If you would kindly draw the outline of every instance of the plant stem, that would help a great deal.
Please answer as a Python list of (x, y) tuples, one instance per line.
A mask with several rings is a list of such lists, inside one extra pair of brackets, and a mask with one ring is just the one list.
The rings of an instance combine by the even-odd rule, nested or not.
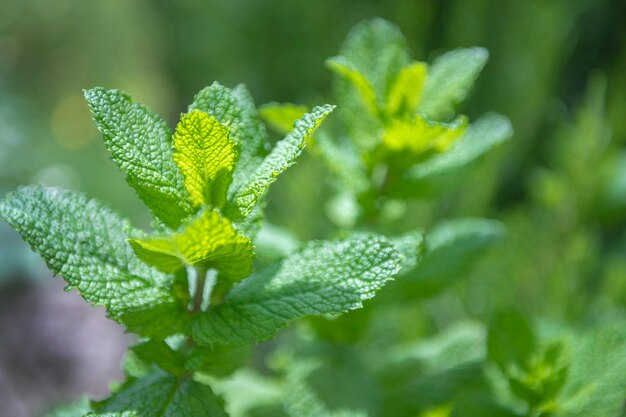
[(191, 309), (191, 313), (194, 314), (201, 312), (204, 292), (207, 274), (208, 269), (203, 266), (195, 266), (196, 276), (196, 285), (194, 294), (193, 299), (193, 304)]

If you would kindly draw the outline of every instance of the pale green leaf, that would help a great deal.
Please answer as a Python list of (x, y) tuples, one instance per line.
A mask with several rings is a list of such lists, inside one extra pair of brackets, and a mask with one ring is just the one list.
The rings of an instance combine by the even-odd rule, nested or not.
[(243, 344), (268, 339), (279, 329), (292, 320), (302, 316), (344, 312), (361, 307), (363, 301), (370, 298), (398, 272), (400, 265), (399, 255), (394, 248), (381, 237), (358, 235), (343, 241), (333, 242), (313, 242), (278, 265), (256, 273), (230, 292), (221, 305), (210, 309), (198, 316), (192, 330), (194, 339), (204, 344), (223, 343)]
[(221, 401), (208, 386), (192, 380), (169, 375), (159, 371), (137, 379), (131, 378), (110, 398), (93, 406), (100, 413), (110, 413), (114, 416), (120, 416), (125, 412), (134, 413), (139, 417), (227, 417)]
[(106, 145), (111, 154), (113, 160), (126, 175), (127, 182), (134, 188), (139, 196), (159, 220), (171, 228), (177, 228), (185, 218), (193, 213), (183, 182), (183, 177), (172, 157), (171, 133), (165, 121), (140, 104), (131, 102), (130, 96), (118, 90), (107, 90), (100, 87), (85, 91), (85, 97), (93, 114), (94, 121), (102, 134)]
[(418, 115), (408, 119), (394, 119), (388, 127), (383, 136), (383, 144), (390, 150), (396, 152), (401, 152), (406, 151), (416, 155), (431, 150), (442, 152), (450, 148), (463, 134), (467, 125), (467, 117), (460, 116), (450, 123), (443, 123), (430, 121)]
[(202, 265), (208, 268), (214, 268), (230, 279), (237, 280), (250, 274), (254, 255), (252, 242), (234, 229), (231, 223), (216, 210), (206, 210), (178, 233), (165, 236), (156, 236), (139, 239), (132, 239), (130, 242), (138, 257), (148, 264), (167, 272), (173, 272), (185, 266), (191, 266)]
[(331, 58), (326, 61), (327, 66), (336, 73), (343, 77), (352, 84), (358, 93), (360, 98), (372, 115), (378, 115), (378, 106), (376, 94), (374, 88), (368, 79), (348, 61), (343, 57), (340, 56)]
[(461, 275), (469, 269), (479, 258), (481, 253), (504, 236), (505, 230), (504, 226), (500, 221), (478, 218), (463, 218), (440, 222), (426, 234), (426, 254), (414, 272), (416, 279), (439, 279), (452, 278), (456, 275)]
[(82, 296), (93, 305), (104, 305), (112, 318), (140, 334), (163, 336), (179, 331), (186, 318), (182, 304), (170, 293), (171, 278), (144, 264), (136, 257), (126, 240), (140, 234), (110, 209), (95, 200), (88, 200), (83, 194), (38, 186), (23, 187), (8, 195), (0, 204), (0, 215), (16, 229), (33, 250), (40, 254), (54, 273), (63, 276), (68, 284), (68, 289), (77, 289)]
[(393, 83), (387, 96), (386, 105), (386, 110), (388, 115), (411, 114), (415, 111), (423, 93), (427, 76), (428, 69), (427, 64), (420, 62), (413, 62), (402, 69)]
[(459, 49), (445, 53), (432, 64), (419, 108), (420, 112), (433, 119), (440, 120), (454, 114), (454, 108), (466, 98), (479, 74), (486, 64), (489, 55), (486, 49), (478, 47), (463, 49)]
[(234, 141), (229, 138), (229, 130), (214, 117), (204, 112), (197, 110), (193, 110), (182, 116), (173, 138), (173, 144), (176, 150), (173, 156), (185, 178), (185, 185), (193, 205), (199, 207), (206, 205), (221, 206), (225, 201), (228, 186), (232, 179), (232, 173), (237, 158)]
[(513, 132), (512, 127), (508, 119), (502, 116), (494, 114), (491, 114), (483, 117), (470, 125), (461, 139), (450, 149), (442, 154), (436, 155), (424, 162), (413, 166), (406, 174), (406, 178), (412, 181), (423, 180), (439, 175), (445, 174), (461, 168), (469, 164), (499, 144), (511, 138)]
[(346, 39), (342, 45), (340, 54), (357, 70), (367, 79), (371, 82), (378, 97), (385, 97), (387, 92), (401, 68), (407, 64), (409, 60), (406, 42), (398, 26), (392, 23), (379, 18), (363, 21), (351, 29)]
[(206, 112), (214, 117), (230, 130), (230, 138), (235, 142), (237, 147), (238, 161), (233, 174), (232, 188), (239, 189), (243, 184), (247, 183), (256, 169), (261, 164), (269, 146), (267, 133), (261, 121), (253, 101), (248, 91), (244, 85), (239, 85), (232, 90), (215, 82), (210, 86), (205, 88), (196, 94), (193, 102), (189, 107), (189, 111), (196, 110)]
[(329, 104), (313, 108), (311, 112), (306, 114), (294, 124), (294, 128), (289, 135), (279, 142), (276, 145), (255, 172), (250, 181), (240, 189), (235, 191), (226, 212), (230, 218), (243, 219), (247, 217), (267, 191), (270, 185), (275, 181), (277, 176), (286, 170), (289, 166), (293, 165), (305, 146), (308, 139), (331, 111), (335, 108)]
[(303, 105), (298, 105), (290, 103), (281, 103), (271, 102), (260, 107), (259, 111), (262, 118), (268, 124), (277, 132), (284, 135), (288, 134), (296, 121), (309, 111), (308, 107)]
[[(340, 50), (341, 62), (349, 63), (349, 67), (356, 71), (371, 84), (376, 100), (383, 100), (397, 76), (399, 70), (409, 62), (405, 39), (397, 26), (382, 19), (374, 19), (361, 22), (350, 31)], [(361, 94), (353, 84), (342, 76), (337, 76), (334, 80), (333, 89), (338, 105), (343, 127), (360, 150), (370, 153), (380, 142), (381, 138), (382, 122), (376, 113), (372, 112), (361, 98)]]

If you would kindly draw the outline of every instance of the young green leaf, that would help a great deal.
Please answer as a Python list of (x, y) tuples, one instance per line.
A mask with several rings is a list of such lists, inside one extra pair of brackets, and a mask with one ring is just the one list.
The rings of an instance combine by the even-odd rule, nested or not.
[(499, 144), (511, 138), (513, 131), (511, 124), (507, 118), (496, 114), (490, 114), (483, 117), (470, 125), (461, 139), (447, 152), (435, 156), (422, 163), (415, 165), (409, 169), (405, 177), (409, 181), (424, 180), (438, 175), (442, 175), (459, 169), (469, 164)]
[(391, 83), (395, 80), (400, 69), (409, 62), (406, 41), (397, 25), (379, 18), (364, 21), (354, 27), (348, 35), (341, 48), (340, 55), (367, 79), (371, 82), (377, 97), (385, 97)]
[(187, 225), (179, 233), (160, 237), (156, 236), (130, 240), (130, 244), (138, 257), (148, 264), (166, 272), (172, 272), (187, 266), (203, 265), (208, 268), (214, 268), (232, 280), (238, 280), (250, 274), (254, 256), (252, 242), (234, 229), (231, 223), (216, 210), (205, 210), (201, 215)]
[(185, 186), (190, 196), (192, 204), (196, 207), (209, 205), (219, 207), (224, 204), (228, 187), (232, 179), (232, 174), (236, 161), (235, 142), (229, 138), (229, 130), (214, 117), (204, 112), (197, 110), (193, 110), (182, 117), (173, 137), (173, 144), (176, 150), (173, 157), (180, 168), (185, 178)]
[(68, 289), (77, 289), (84, 298), (93, 305), (103, 305), (113, 319), (127, 326), (131, 331), (150, 336), (165, 336), (179, 331), (187, 319), (182, 304), (170, 292), (171, 278), (140, 262), (126, 240), (139, 235), (128, 223), (111, 210), (95, 200), (88, 200), (83, 194), (38, 186), (27, 186), (7, 195), (0, 205), (0, 216), (9, 222), (22, 236), (32, 249), (40, 254), (54, 273), (63, 276), (68, 284)]
[(296, 121), (309, 111), (308, 107), (303, 105), (298, 105), (290, 103), (280, 103), (272, 102), (261, 106), (259, 110), (262, 119), (267, 123), (277, 132), (284, 135), (288, 134)]
[(244, 85), (239, 85), (232, 90), (215, 82), (210, 86), (205, 88), (196, 94), (193, 102), (189, 107), (189, 111), (198, 110), (205, 112), (214, 117), (230, 130), (230, 137), (236, 144), (237, 149), (238, 161), (233, 173), (233, 188), (238, 189), (249, 180), (256, 169), (261, 164), (269, 146), (267, 134), (264, 126), (261, 122), (252, 98)]
[(227, 417), (221, 401), (208, 386), (192, 380), (178, 377), (158, 371), (140, 378), (131, 378), (110, 398), (93, 406), (98, 413), (109, 413), (113, 416), (122, 416), (124, 412), (134, 413), (139, 417)]
[(249, 182), (240, 189), (236, 190), (230, 199), (231, 204), (226, 211), (228, 217), (236, 219), (245, 219), (252, 211), (261, 197), (266, 193), (270, 185), (275, 181), (277, 176), (286, 170), (289, 166), (293, 165), (305, 146), (308, 139), (331, 111), (335, 108), (331, 105), (317, 106), (311, 111), (295, 122), (293, 130), (273, 148), (271, 152), (257, 169)]
[(255, 273), (230, 293), (219, 306), (212, 308), (197, 317), (192, 330), (194, 339), (204, 344), (223, 343), (243, 344), (265, 340), (290, 321), (303, 316), (330, 313), (340, 313), (361, 307), (363, 301), (370, 298), (397, 273), (400, 267), (400, 260), (397, 251), (382, 237), (358, 235), (340, 242), (313, 242), (275, 267)]
[(418, 155), (429, 150), (434, 150), (438, 152), (443, 152), (453, 145), (456, 140), (461, 137), (464, 132), (467, 125), (467, 117), (460, 116), (450, 123), (446, 123), (432, 122), (418, 115), (408, 119), (394, 119), (386, 131), (383, 137), (383, 143), (389, 149), (396, 152), (403, 151), (407, 151), (414, 155)]
[(111, 154), (113, 160), (126, 175), (127, 182), (134, 188), (139, 196), (158, 219), (171, 228), (177, 228), (185, 218), (193, 213), (183, 182), (183, 177), (172, 157), (171, 133), (165, 121), (140, 104), (131, 102), (130, 96), (118, 90), (108, 90), (98, 87), (85, 91), (85, 97), (93, 114), (94, 121), (102, 134), (106, 145)]
[(486, 64), (488, 57), (488, 52), (485, 48), (476, 47), (464, 49), (458, 49), (447, 53), (438, 58), (431, 67), (426, 83), (419, 110), (430, 118), (437, 120), (448, 117), (454, 112), (454, 108), (466, 98), (479, 74)]
[(372, 115), (378, 115), (378, 106), (376, 94), (373, 86), (367, 78), (347, 60), (343, 57), (340, 56), (331, 58), (326, 61), (326, 65), (337, 74), (343, 77), (352, 84), (358, 93), (360, 98)]
[(386, 110), (388, 115), (410, 114), (414, 113), (422, 96), (427, 76), (428, 68), (426, 64), (422, 62), (413, 62), (402, 69), (393, 83), (387, 96), (386, 105)]

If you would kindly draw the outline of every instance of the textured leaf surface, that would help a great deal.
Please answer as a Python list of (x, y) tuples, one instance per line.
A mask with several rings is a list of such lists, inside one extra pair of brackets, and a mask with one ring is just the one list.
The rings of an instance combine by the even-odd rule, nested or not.
[(139, 196), (159, 220), (168, 226), (174, 228), (178, 227), (183, 219), (190, 215), (193, 211), (183, 184), (183, 177), (172, 157), (171, 133), (165, 121), (140, 104), (131, 102), (130, 96), (118, 90), (107, 90), (100, 87), (85, 91), (85, 97), (93, 114), (94, 121), (104, 138), (107, 148), (111, 153), (112, 159), (126, 175), (127, 182), (135, 189)]
[(8, 195), (0, 204), (0, 215), (16, 229), (33, 250), (40, 254), (54, 273), (64, 277), (70, 289), (77, 289), (84, 298), (93, 305), (104, 305), (111, 317), (138, 333), (149, 335), (167, 335), (177, 331), (185, 316), (182, 306), (169, 291), (170, 278), (147, 266), (136, 257), (126, 239), (139, 235), (128, 222), (122, 219), (114, 212), (97, 201), (87, 199), (83, 194), (38, 186), (23, 187)]
[(236, 154), (235, 143), (229, 137), (229, 130), (214, 117), (204, 112), (197, 110), (193, 110), (182, 116), (173, 138), (173, 144), (176, 150), (173, 156), (185, 178), (185, 186), (190, 196), (192, 204), (197, 207), (205, 205), (221, 206), (225, 201), (227, 189), (232, 179), (232, 173), (236, 160)]
[(502, 116), (494, 114), (490, 114), (471, 124), (457, 144), (447, 152), (434, 156), (423, 163), (413, 166), (407, 173), (406, 178), (413, 180), (421, 180), (430, 177), (447, 173), (455, 170), (467, 165), (499, 144), (511, 138), (513, 131), (512, 127), (508, 119)]
[(308, 112), (308, 107), (303, 105), (298, 105), (290, 103), (279, 103), (274, 102), (263, 105), (259, 110), (262, 118), (267, 123), (278, 133), (286, 135), (291, 131), (295, 122)]
[(447, 53), (438, 58), (431, 67), (427, 80), (419, 110), (431, 118), (438, 120), (454, 113), (454, 108), (466, 98), (479, 74), (486, 64), (488, 57), (488, 52), (485, 48), (475, 47), (464, 49), (458, 49)]
[(395, 115), (403, 113), (407, 114), (411, 114), (416, 110), (417, 106), (421, 99), (425, 84), (428, 70), (426, 64), (421, 62), (414, 62), (402, 69), (393, 83), (391, 88), (387, 96), (387, 113), (391, 115)]
[(440, 152), (447, 150), (464, 132), (467, 124), (467, 118), (461, 116), (450, 123), (442, 123), (429, 121), (420, 116), (414, 116), (413, 118), (407, 119), (394, 119), (386, 131), (383, 138), (384, 143), (388, 149), (395, 151), (409, 151), (414, 154), (418, 154), (433, 149)]
[(293, 131), (276, 145), (255, 172), (250, 181), (240, 189), (236, 191), (232, 199), (232, 205), (227, 213), (232, 218), (245, 218), (251, 213), (258, 201), (266, 192), (271, 184), (275, 181), (277, 176), (286, 170), (289, 166), (293, 165), (305, 146), (308, 139), (334, 107), (330, 105), (325, 105), (314, 108), (295, 123)]
[(110, 413), (116, 417), (124, 412), (134, 413), (139, 417), (227, 417), (220, 400), (215, 396), (209, 387), (189, 379), (182, 379), (160, 372), (156, 372), (137, 379), (132, 378), (122, 386), (120, 390), (110, 398), (101, 403), (96, 405), (97, 411), (101, 413)]
[(134, 239), (130, 242), (138, 257), (148, 264), (167, 272), (173, 272), (187, 265), (191, 266), (200, 265), (216, 269), (231, 279), (235, 280), (245, 277), (251, 272), (253, 259), (253, 246), (250, 240), (236, 231), (228, 220), (220, 215), (218, 211), (206, 210), (179, 233), (161, 237), (150, 237), (143, 239)]
[(232, 187), (237, 189), (248, 181), (267, 153), (268, 143), (267, 133), (262, 123), (253, 101), (247, 89), (242, 84), (233, 89), (228, 88), (216, 82), (198, 92), (189, 108), (189, 111), (196, 110), (206, 112), (214, 117), (230, 130), (230, 137), (237, 145), (238, 162), (234, 170)]
[(301, 251), (291, 256), (274, 268), (269, 268), (254, 274), (231, 292), (221, 305), (198, 316), (193, 328), (194, 338), (203, 343), (235, 343), (242, 344), (268, 339), (280, 328), (286, 325), (289, 321), (303, 316), (344, 312), (361, 307), (363, 300), (369, 299), (399, 271), (400, 261), (397, 251), (381, 237), (356, 236), (339, 242), (315, 242), (308, 245)]

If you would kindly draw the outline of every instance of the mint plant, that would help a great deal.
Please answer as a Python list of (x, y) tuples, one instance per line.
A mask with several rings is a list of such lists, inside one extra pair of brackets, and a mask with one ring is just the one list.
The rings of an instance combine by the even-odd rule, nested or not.
[[(111, 397), (93, 403), (86, 399), (54, 411), (49, 417), (227, 416), (232, 417), (521, 417), (623, 416), (626, 338), (620, 313), (608, 309), (585, 317), (586, 328), (552, 315), (529, 319), (511, 298), (510, 281), (543, 280), (552, 285), (557, 308), (583, 315), (584, 301), (607, 305), (607, 297), (569, 282), (588, 272), (588, 250), (601, 251), (595, 223), (594, 197), (608, 192), (599, 178), (589, 177), (597, 162), (616, 155), (606, 152), (609, 132), (603, 113), (604, 84), (596, 80), (576, 124), (557, 137), (551, 170), (542, 169), (534, 179), (539, 185), (535, 205), (552, 207), (551, 211), (528, 209), (535, 217), (527, 235), (514, 236), (514, 246), (504, 236), (528, 227), (526, 217), (505, 222), (475, 217), (444, 218), (456, 210), (442, 211), (481, 157), (512, 137), (512, 127), (506, 117), (492, 113), (473, 120), (457, 113), (488, 60), (487, 50), (477, 47), (444, 52), (430, 64), (413, 60), (398, 27), (379, 18), (360, 23), (350, 32), (338, 56), (326, 60), (334, 75), (335, 116), (325, 120), (334, 107), (268, 103), (258, 111), (244, 86), (229, 89), (216, 83), (198, 93), (172, 134), (162, 119), (117, 90), (95, 88), (84, 93), (113, 160), (154, 216), (151, 233), (136, 229), (107, 206), (80, 193), (38, 186), (21, 187), (0, 202), (0, 213), (69, 285), (93, 305), (104, 305), (110, 317), (138, 336), (123, 362), (126, 381), (113, 386)], [(287, 230), (263, 221), (267, 190), (277, 177), (295, 162), (307, 144), (331, 174), (328, 185), (332, 195), (325, 212), (335, 227), (331, 240), (302, 243)], [(499, 285), (463, 281), (496, 242)], [(568, 255), (557, 259), (557, 275), (545, 276), (544, 256), (551, 256), (558, 245)], [(520, 259), (529, 246), (533, 264), (510, 266), (506, 258)], [(285, 137), (272, 148), (263, 121)], [(616, 263), (608, 284), (616, 285), (623, 263)], [(276, 339), (275, 334), (293, 321), (297, 322)], [(491, 273), (486, 269), (477, 270), (481, 280)], [(252, 345), (271, 340), (257, 351)]]
[(299, 156), (311, 135), (333, 109), (330, 105), (318, 106), (294, 123), (291, 132), (271, 149), (250, 96), (243, 86), (230, 89), (215, 83), (199, 92), (172, 134), (164, 121), (121, 91), (93, 88), (84, 94), (112, 158), (154, 217), (154, 231), (150, 234), (137, 229), (104, 204), (77, 192), (28, 185), (9, 194), (0, 204), (0, 213), (45, 260), (52, 271), (59, 275), (89, 303), (104, 306), (109, 317), (140, 337), (126, 365), (127, 379), (110, 398), (96, 403), (78, 405), (76, 410), (60, 415), (139, 416), (226, 416), (223, 403), (200, 375), (227, 375), (247, 360), (244, 346), (269, 339), (290, 321), (311, 314), (336, 314), (360, 307), (364, 300), (370, 298), (399, 271), (401, 256), (385, 238), (371, 234), (356, 234), (339, 241), (311, 242), (285, 259), (254, 270), (254, 242), (263, 214), (264, 197), (269, 187)]

